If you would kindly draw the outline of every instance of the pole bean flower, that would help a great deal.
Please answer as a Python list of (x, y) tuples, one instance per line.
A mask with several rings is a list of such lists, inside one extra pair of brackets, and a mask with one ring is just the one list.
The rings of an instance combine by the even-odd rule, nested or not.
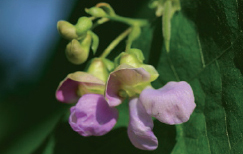
[(128, 134), (129, 138), (134, 146), (140, 149), (145, 150), (153, 150), (157, 148), (158, 144), (157, 138), (152, 131), (153, 127), (153, 122), (152, 117), (154, 117), (160, 121), (167, 124), (173, 125), (182, 123), (188, 121), (195, 107), (193, 92), (189, 84), (183, 81), (179, 82), (169, 82), (163, 87), (157, 90), (153, 89), (150, 84), (150, 74), (143, 68), (135, 68), (125, 64), (121, 64), (123, 65), (118, 66), (118, 69), (111, 73), (108, 79), (106, 89), (106, 96), (109, 106), (116, 106), (120, 104), (125, 97), (130, 98), (129, 107), (130, 119), (128, 129)]
[(183, 81), (180, 82), (169, 82), (163, 87), (157, 90), (153, 89), (149, 87), (143, 90), (139, 97), (140, 98), (134, 98), (130, 100), (129, 104), (130, 110), (129, 108), (130, 114), (130, 120), (128, 128), (128, 135), (133, 145), (138, 148), (144, 150), (153, 150), (157, 148), (158, 143), (156, 138), (152, 131), (153, 125), (152, 117), (154, 117), (158, 120), (162, 122), (167, 124), (172, 125), (183, 123), (188, 121), (190, 116), (197, 105), (194, 103), (194, 99), (193, 92), (189, 84)]

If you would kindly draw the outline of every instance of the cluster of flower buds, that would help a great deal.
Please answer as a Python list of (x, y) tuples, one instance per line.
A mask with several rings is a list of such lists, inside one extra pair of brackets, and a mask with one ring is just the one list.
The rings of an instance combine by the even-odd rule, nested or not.
[[(157, 79), (159, 75), (155, 68), (151, 65), (144, 64), (144, 57), (141, 50), (133, 48), (126, 48), (126, 51), (121, 53), (115, 58), (113, 62), (106, 58), (102, 57), (92, 59), (86, 72), (78, 71), (70, 74), (61, 82), (56, 91), (56, 97), (60, 102), (67, 103), (73, 103), (74, 105), (70, 110), (69, 123), (73, 130), (83, 136), (100, 136), (109, 132), (114, 126), (118, 119), (118, 110), (115, 108), (122, 103), (125, 99), (129, 99), (129, 116), (130, 118), (127, 131), (131, 143), (136, 147), (143, 150), (152, 150), (156, 149), (158, 145), (158, 141), (153, 132), (153, 117), (162, 122), (171, 125), (183, 123), (188, 121), (195, 107), (193, 92), (189, 84), (183, 81), (179, 82), (169, 82), (163, 87), (157, 90), (152, 87), (151, 82)], [(66, 52), (69, 60), (75, 64), (80, 64), (85, 60), (92, 41), (94, 38), (91, 33), (90, 29), (92, 25), (90, 18), (82, 17), (75, 26), (63, 21), (58, 22), (58, 29), (62, 36), (72, 41), (67, 46)], [(96, 7), (88, 10), (93, 16), (98, 17), (100, 7)], [(101, 2), (100, 6), (105, 5)], [(115, 14), (111, 10), (111, 14)]]
[(91, 18), (85, 17), (80, 17), (76, 25), (72, 25), (72, 24), (66, 21), (59, 21), (57, 24), (57, 28), (62, 37), (71, 41), (66, 45), (66, 56), (69, 61), (74, 64), (80, 64), (84, 63), (87, 59), (89, 55), (90, 48), (92, 48), (93, 52), (95, 53), (98, 47), (99, 41), (99, 39), (97, 35), (91, 31), (92, 26), (93, 24)]

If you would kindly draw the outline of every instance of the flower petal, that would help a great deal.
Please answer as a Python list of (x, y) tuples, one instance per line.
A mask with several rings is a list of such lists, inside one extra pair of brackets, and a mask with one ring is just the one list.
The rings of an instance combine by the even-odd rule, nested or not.
[(105, 96), (107, 99), (110, 106), (116, 106), (120, 104), (124, 98), (123, 99), (120, 95), (119, 97), (119, 91), (122, 90), (123, 90), (129, 93), (127, 94), (134, 92), (131, 90), (136, 90), (136, 87), (140, 88), (139, 86), (143, 85), (144, 84), (149, 83), (150, 78), (150, 74), (142, 68), (135, 68), (131, 66), (125, 64), (121, 64), (114, 72), (113, 71), (110, 75), (108, 79), (106, 90), (106, 94)]
[(73, 103), (77, 102), (81, 95), (82, 94), (78, 95), (78, 91), (83, 94), (90, 93), (94, 93), (103, 94), (105, 87), (105, 83), (101, 80), (90, 74), (85, 72), (76, 72), (68, 75), (59, 85), (56, 91), (56, 97), (58, 101), (66, 103)]
[(73, 130), (79, 133), (80, 135), (85, 136), (99, 136), (103, 135), (107, 133), (113, 128), (117, 121), (118, 116), (118, 112), (116, 108), (113, 108), (108, 105), (103, 95), (95, 94), (85, 94), (80, 98), (78, 102), (75, 106), (71, 108), (71, 113), (69, 119), (69, 123)]
[(151, 89), (153, 88), (148, 88), (144, 89), (142, 93), (140, 95), (139, 99), (145, 108), (148, 114), (155, 117), (156, 118), (160, 121), (164, 123), (172, 125), (175, 124), (179, 124), (188, 121), (196, 105), (194, 101), (194, 97), (193, 92), (190, 85), (186, 82), (183, 81), (179, 82), (170, 82), (168, 83), (163, 87), (157, 90)]
[(128, 129), (128, 135), (130, 140), (134, 146), (140, 149), (145, 150), (154, 150), (156, 149), (158, 145), (158, 141), (156, 137), (152, 131), (153, 127), (153, 122), (151, 117), (146, 112), (146, 111), (142, 105), (138, 100), (138, 98), (132, 98), (134, 99), (130, 100), (129, 105), (130, 119)]

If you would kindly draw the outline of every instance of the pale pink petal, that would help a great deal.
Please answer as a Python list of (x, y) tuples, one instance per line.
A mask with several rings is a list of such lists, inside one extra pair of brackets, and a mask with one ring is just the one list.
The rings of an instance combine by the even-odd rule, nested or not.
[(194, 101), (194, 97), (193, 92), (190, 85), (186, 82), (183, 81), (179, 82), (169, 82), (163, 87), (157, 90), (150, 88), (148, 88), (144, 89), (140, 95), (139, 99), (145, 108), (148, 114), (156, 118), (160, 121), (164, 123), (172, 125), (175, 124), (179, 124), (188, 121), (196, 105)]
[(103, 135), (107, 133), (113, 128), (117, 121), (118, 116), (118, 112), (116, 108), (113, 108), (109, 106), (103, 95), (95, 94), (85, 94), (80, 98), (78, 102), (75, 106), (70, 109), (71, 113), (69, 119), (69, 123), (73, 130), (79, 133), (80, 135), (85, 136), (99, 136)]
[(153, 122), (151, 117), (146, 112), (144, 108), (140, 102), (139, 103), (138, 98), (133, 98), (129, 103), (129, 107), (130, 119), (128, 129), (128, 135), (130, 140), (134, 146), (140, 149), (145, 150), (154, 150), (157, 148), (158, 144), (157, 138), (156, 137), (152, 131), (153, 127)]
[[(76, 72), (68, 75), (59, 85), (56, 91), (56, 97), (58, 101), (66, 103), (76, 103), (80, 97), (81, 96), (76, 93), (78, 93), (78, 89), (83, 89), (81, 90), (85, 93), (95, 93), (94, 90), (100, 90), (100, 89), (104, 91), (105, 85), (105, 83), (101, 80), (90, 74), (85, 72)], [(91, 90), (94, 89), (93, 91)]]
[(148, 83), (150, 79), (150, 74), (142, 68), (134, 68), (128, 65), (124, 64), (123, 64), (119, 66), (114, 72), (110, 73), (110, 75), (107, 82), (106, 93), (105, 91), (106, 95), (105, 96), (110, 106), (116, 106), (120, 104), (124, 98), (123, 99), (120, 95), (119, 97), (119, 91), (124, 89), (125, 91), (128, 90), (130, 89), (128, 88), (134, 88), (135, 90), (135, 87), (140, 85), (144, 83)]

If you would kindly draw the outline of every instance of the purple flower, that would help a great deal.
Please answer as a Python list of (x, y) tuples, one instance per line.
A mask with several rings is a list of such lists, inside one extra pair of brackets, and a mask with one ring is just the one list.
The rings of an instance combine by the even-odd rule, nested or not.
[(129, 103), (130, 119), (128, 129), (128, 135), (133, 145), (138, 148), (144, 150), (153, 150), (157, 148), (158, 142), (155, 136), (152, 131), (153, 125), (152, 117), (154, 117), (160, 121), (164, 123), (172, 125), (175, 124), (179, 124), (188, 121), (191, 114), (196, 106), (194, 99), (193, 92), (189, 84), (183, 81), (179, 82), (169, 82), (163, 87), (157, 90), (151, 88), (147, 88), (143, 90), (139, 97), (139, 99), (135, 98), (131, 99)]
[(117, 121), (118, 116), (118, 112), (117, 109), (109, 106), (103, 95), (97, 94), (85, 94), (80, 98), (78, 102), (75, 106), (71, 108), (71, 113), (69, 119), (69, 123), (73, 130), (79, 133), (80, 135), (85, 136), (99, 136), (103, 135), (107, 133), (113, 128)]
[(103, 94), (105, 89), (105, 82), (90, 74), (85, 72), (76, 72), (68, 75), (59, 85), (56, 91), (56, 97), (58, 101), (66, 103), (76, 103), (81, 96), (85, 94), (90, 93)]

